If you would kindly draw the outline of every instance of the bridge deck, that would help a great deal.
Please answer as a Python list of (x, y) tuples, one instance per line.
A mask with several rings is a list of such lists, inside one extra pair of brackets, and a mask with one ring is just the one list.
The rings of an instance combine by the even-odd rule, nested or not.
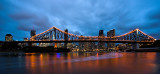
[(112, 43), (152, 43), (155, 41), (125, 41), (127, 40), (121, 41), (114, 41), (102, 40), (104, 41), (100, 40), (67, 40), (69, 41), (61, 40), (51, 40), (49, 41), (8, 41), (10, 42), (6, 41), (0, 41), (0, 43), (55, 43), (53, 42), (60, 43), (66, 43), (79, 42), (99, 42)]

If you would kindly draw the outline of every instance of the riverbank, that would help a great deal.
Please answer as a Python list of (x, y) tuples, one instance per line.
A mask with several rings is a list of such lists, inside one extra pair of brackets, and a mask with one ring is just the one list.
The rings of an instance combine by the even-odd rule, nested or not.
[(160, 48), (138, 48), (140, 49), (132, 50), (134, 49), (126, 50), (126, 52), (160, 52)]
[(136, 52), (160, 52), (160, 49), (138, 49), (136, 50), (134, 51)]
[[(18, 52), (31, 53), (35, 53), (42, 52), (40, 53), (47, 52), (68, 52), (73, 51), (71, 49), (63, 48), (54, 48), (53, 46), (45, 47), (31, 46), (26, 46), (28, 47), (20, 48), (0, 48), (0, 52), (16, 52), (14, 53)], [(140, 48), (136, 50), (130, 49), (123, 51), (120, 52), (160, 52), (160, 48)], [(77, 51), (80, 52), (95, 52), (93, 51)], [(106, 51), (109, 52), (118, 52), (118, 50), (116, 51)], [(104, 52), (102, 51), (97, 51), (100, 52)]]
[(29, 47), (19, 48), (14, 49), (16, 48), (0, 48), (0, 52), (25, 52), (29, 53), (36, 52), (69, 52), (70, 50), (71, 49), (63, 48), (55, 48), (51, 46), (49, 47), (45, 47), (31, 46), (33, 47), (27, 46)]

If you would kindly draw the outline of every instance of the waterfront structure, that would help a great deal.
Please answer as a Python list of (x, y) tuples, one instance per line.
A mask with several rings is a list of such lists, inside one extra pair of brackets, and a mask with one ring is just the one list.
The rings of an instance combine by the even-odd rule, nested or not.
[(95, 42), (79, 42), (79, 46), (78, 46), (80, 51), (95, 51), (97, 48), (97, 44), (96, 46)]
[(117, 50), (123, 50), (121, 51), (125, 50), (132, 49), (132, 48), (131, 44), (125, 43), (121, 43), (123, 44), (118, 44), (117, 46)]
[(84, 42), (79, 42), (79, 46), (78, 46), (80, 51), (83, 51), (84, 49)]
[(73, 48), (73, 44), (72, 43), (68, 43), (67, 46), (68, 49), (72, 49)]
[[(113, 39), (110, 37), (114, 37), (115, 35), (115, 29), (111, 30), (107, 32), (107, 37), (111, 38), (109, 40)], [(115, 43), (109, 43), (107, 44), (108, 50), (115, 50)]]
[(64, 43), (57, 43), (57, 48), (64, 48)]
[(5, 41), (13, 41), (13, 36), (10, 34), (6, 34), (5, 39)]
[[(91, 51), (96, 51), (97, 50), (97, 46), (95, 42), (90, 42), (90, 45), (89, 46)], [(103, 41), (103, 43), (104, 43), (104, 42)]]
[[(79, 46), (78, 46), (80, 51), (87, 51), (83, 48), (85, 47), (85, 42), (79, 42)], [(83, 37), (83, 35), (80, 36)], [(80, 39), (81, 39), (81, 38), (80, 37)]]
[(91, 50), (90, 46), (90, 42), (85, 42), (84, 45), (84, 50), (89, 51)]

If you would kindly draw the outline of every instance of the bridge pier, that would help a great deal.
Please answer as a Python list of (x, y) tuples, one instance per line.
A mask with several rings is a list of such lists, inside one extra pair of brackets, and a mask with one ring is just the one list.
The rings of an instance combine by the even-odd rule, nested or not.
[(139, 49), (139, 43), (133, 43), (132, 45), (132, 49), (135, 50)]

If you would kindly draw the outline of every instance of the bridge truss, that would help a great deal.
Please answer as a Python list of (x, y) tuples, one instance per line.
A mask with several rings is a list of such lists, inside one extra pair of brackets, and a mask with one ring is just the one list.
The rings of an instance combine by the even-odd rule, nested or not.
[(69, 33), (67, 32), (69, 31), (63, 31), (55, 27), (53, 27), (45, 31), (30, 38), (31, 41), (130, 41), (145, 42), (154, 42), (155, 40), (153, 37), (146, 34), (141, 31), (142, 30), (136, 29), (131, 31), (123, 35), (111, 37), (101, 36), (80, 36)]

